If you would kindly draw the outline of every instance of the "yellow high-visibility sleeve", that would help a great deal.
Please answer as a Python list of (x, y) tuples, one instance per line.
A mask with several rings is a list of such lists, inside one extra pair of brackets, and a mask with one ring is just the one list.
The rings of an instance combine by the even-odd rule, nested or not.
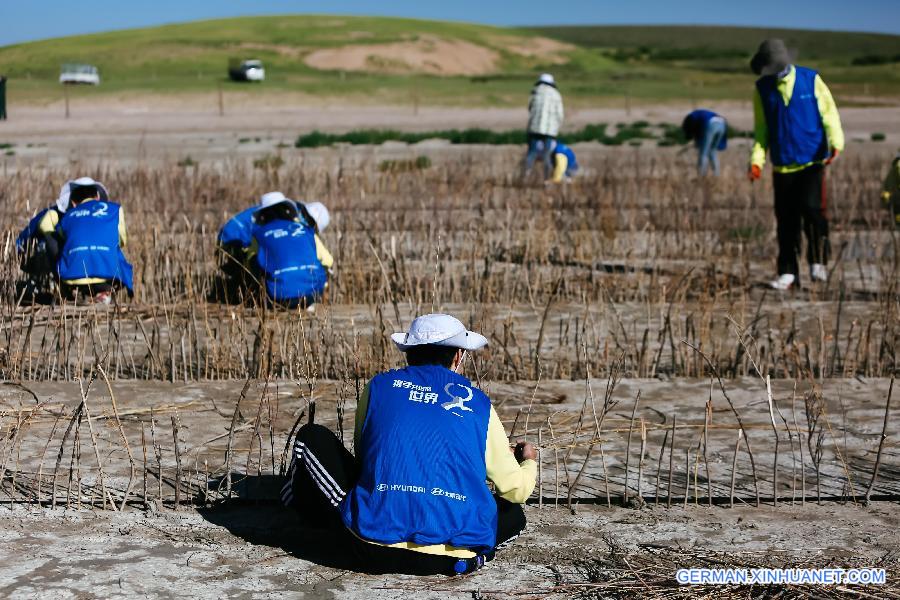
[(845, 145), (845, 141), (840, 118), (835, 102), (829, 89), (819, 75), (816, 75), (814, 82), (814, 93), (816, 97), (819, 111), (830, 149), (843, 151)]
[(754, 87), (753, 100), (754, 126), (754, 142), (751, 150), (750, 165), (756, 165), (762, 170), (765, 164), (769, 141), (769, 133), (761, 98), (758, 90)]
[(124, 207), (120, 207), (119, 212), (118, 227), (119, 241), (121, 246), (125, 246), (127, 242), (127, 236), (124, 213)]
[(552, 179), (553, 183), (558, 183), (562, 182), (563, 177), (568, 167), (568, 159), (566, 155), (561, 153), (556, 153), (554, 156), (555, 166)]
[(329, 269), (334, 265), (334, 259), (329, 251), (320, 238), (318, 234), (315, 234), (315, 241), (317, 258), (324, 268)]
[(48, 234), (54, 232), (59, 222), (59, 214), (56, 210), (47, 210), (39, 222), (38, 229), (41, 233)]
[(521, 504), (525, 502), (532, 493), (536, 484), (537, 470), (537, 463), (532, 460), (526, 460), (519, 465), (509, 447), (509, 441), (502, 423), (492, 405), (489, 420), (485, 459), (488, 479), (494, 483), (499, 496), (511, 502)]

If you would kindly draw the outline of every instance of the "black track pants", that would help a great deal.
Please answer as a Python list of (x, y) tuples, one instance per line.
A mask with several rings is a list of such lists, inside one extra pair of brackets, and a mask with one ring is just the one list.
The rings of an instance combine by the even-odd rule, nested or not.
[(807, 243), (807, 260), (809, 264), (826, 264), (829, 258), (830, 248), (828, 237), (828, 223), (826, 210), (825, 169), (822, 164), (816, 164), (797, 172), (774, 174), (775, 211), (777, 223), (777, 235), (779, 247), (778, 260), (778, 274), (793, 274), (799, 279), (799, 258), (801, 251), (801, 231), (805, 232)]

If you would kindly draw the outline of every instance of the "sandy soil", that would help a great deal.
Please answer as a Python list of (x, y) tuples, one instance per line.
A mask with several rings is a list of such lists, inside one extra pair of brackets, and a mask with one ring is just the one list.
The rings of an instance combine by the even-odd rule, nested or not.
[(896, 505), (877, 505), (866, 508), (840, 505), (783, 507), (777, 510), (707, 508), (669, 509), (651, 506), (641, 510), (579, 506), (575, 515), (563, 507), (527, 507), (528, 528), (514, 545), (483, 570), (464, 578), (365, 575), (351, 571), (339, 548), (328, 543), (328, 534), (299, 528), (295, 515), (274, 505), (235, 504), (215, 508), (163, 513), (121, 513), (0, 507), (0, 595), (10, 598), (47, 597), (57, 598), (158, 596), (208, 598), (232, 597), (265, 598), (396, 598), (403, 594), (421, 598), (470, 598), (567, 597), (586, 588), (586, 568), (609, 551), (611, 545), (625, 549), (633, 560), (660, 547), (680, 555), (680, 567), (698, 566), (692, 555), (701, 552), (727, 552), (735, 563), (763, 555), (786, 567), (809, 561), (845, 565), (849, 562), (871, 566), (888, 557), (889, 581), (897, 577), (896, 556), (900, 518)]
[[(527, 95), (523, 95), (523, 108), (466, 108), (344, 105), (298, 94), (275, 94), (259, 98), (238, 94), (225, 95), (225, 116), (218, 115), (218, 98), (213, 94), (142, 98), (130, 96), (104, 99), (96, 103), (72, 101), (70, 118), (66, 119), (62, 102), (41, 105), (9, 107), (10, 121), (0, 121), (0, 142), (15, 144), (13, 156), (0, 155), (0, 160), (7, 169), (32, 163), (60, 165), (75, 161), (109, 161), (112, 155), (121, 161), (163, 161), (184, 158), (226, 160), (275, 152), (290, 153), (297, 135), (313, 130), (342, 131), (363, 128), (388, 128), (406, 130), (422, 130), (475, 127), (506, 129), (523, 127), (527, 117)], [(841, 112), (847, 137), (854, 150), (883, 153), (887, 161), (900, 143), (900, 108), (891, 106), (872, 108), (844, 108)], [(679, 122), (692, 106), (674, 103), (661, 105), (635, 105), (627, 112), (623, 106), (568, 108), (566, 128), (577, 128), (590, 123), (613, 123), (646, 120), (652, 122)], [(750, 103), (714, 103), (735, 127), (747, 129), (753, 125)], [(873, 131), (887, 134), (886, 142), (866, 142)]]
[(307, 65), (317, 69), (393, 73), (415, 72), (436, 75), (478, 75), (494, 72), (499, 56), (497, 52), (483, 46), (460, 40), (446, 40), (433, 36), (422, 36), (419, 40), (381, 44), (362, 44), (316, 50), (305, 57), (304, 61)]

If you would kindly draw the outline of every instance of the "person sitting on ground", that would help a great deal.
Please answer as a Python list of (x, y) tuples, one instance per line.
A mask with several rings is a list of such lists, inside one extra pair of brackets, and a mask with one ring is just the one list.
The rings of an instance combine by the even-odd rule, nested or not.
[[(270, 192), (262, 196), (259, 208), (252, 214), (251, 245), (246, 251), (252, 270), (264, 280), (267, 297), (273, 302), (292, 308), (299, 307), (310, 307), (323, 297), (327, 283), (327, 270), (333, 267), (334, 259), (317, 234), (317, 222), (307, 209), (298, 209), (298, 204), (287, 198), (280, 192)], [(327, 211), (321, 212), (314, 208), (323, 223), (327, 224)]]
[(109, 304), (112, 300), (112, 293), (118, 287), (125, 287), (129, 294), (133, 296), (133, 279), (132, 268), (121, 251), (127, 240), (123, 208), (119, 204), (109, 200), (108, 194), (103, 186), (89, 177), (82, 177), (69, 183), (68, 208), (56, 226), (56, 233), (61, 244), (56, 270), (61, 283), (64, 297), (73, 298), (80, 296), (91, 298), (95, 303)]
[[(458, 319), (446, 314), (428, 314), (414, 319), (408, 332), (392, 334), (391, 339), (405, 356), (409, 366), (377, 375), (366, 386), (357, 405), (354, 435), (355, 458), (328, 428), (308, 423), (297, 432), (288, 480), (282, 491), (282, 501), (314, 525), (333, 527), (360, 569), (372, 573), (401, 572), (420, 575), (468, 573), (481, 567), (498, 549), (515, 539), (525, 526), (524, 504), (536, 485), (536, 448), (521, 441), (512, 452), (504, 428), (488, 397), (460, 373), (467, 353), (485, 347), (488, 339), (465, 328)], [(495, 494), (488, 488), (487, 481), (493, 482)]]
[[(55, 203), (37, 212), (16, 238), (16, 250), (20, 260), (20, 266), (26, 278), (20, 287), (26, 294), (34, 296), (54, 294), (56, 268), (59, 252), (59, 239), (55, 229), (68, 207), (72, 181), (68, 181), (63, 186)], [(98, 184), (98, 188), (102, 196), (106, 197), (106, 190)]]
[(892, 162), (888, 173), (883, 183), (881, 195), (882, 200), (885, 205), (892, 213), (894, 222), (896, 227), (900, 227), (900, 152), (897, 153)]
[(536, 159), (540, 156), (544, 167), (544, 179), (548, 178), (553, 169), (551, 162), (551, 153), (564, 119), (564, 110), (562, 98), (553, 76), (547, 72), (540, 75), (532, 89), (528, 105), (529, 115), (526, 132), (527, 136), (528, 148), (524, 166), (525, 177), (529, 175)]
[(686, 116), (682, 124), (682, 129), (687, 140), (693, 140), (698, 151), (698, 174), (703, 177), (711, 163), (714, 176), (719, 176), (719, 163), (717, 152), (725, 150), (727, 146), (727, 125), (726, 120), (715, 112), (703, 109), (693, 111)]
[(554, 148), (552, 150), (554, 162), (554, 169), (552, 179), (552, 183), (560, 183), (564, 181), (569, 182), (579, 169), (579, 166), (574, 151), (569, 147), (561, 142), (557, 141)]
[[(239, 298), (239, 290), (245, 289), (248, 284), (246, 261), (248, 252), (253, 244), (252, 230), (254, 223), (254, 215), (260, 208), (260, 204), (256, 204), (232, 216), (219, 230), (217, 240), (221, 254), (220, 266), (225, 284), (225, 293), (228, 298)], [(288, 200), (294, 204), (301, 217), (315, 224), (317, 249), (321, 248), (323, 256), (329, 254), (318, 235), (330, 224), (330, 216), (326, 207), (320, 202), (303, 203), (298, 201)]]

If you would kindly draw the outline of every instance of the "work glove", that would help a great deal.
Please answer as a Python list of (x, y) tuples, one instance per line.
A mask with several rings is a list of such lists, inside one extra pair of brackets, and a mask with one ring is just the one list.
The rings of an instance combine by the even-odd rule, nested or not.
[(759, 165), (753, 164), (750, 168), (748, 172), (748, 177), (751, 182), (757, 180), (761, 178), (761, 169)]
[(837, 158), (840, 153), (840, 151), (836, 149), (832, 149), (832, 151), (828, 158), (824, 161), (824, 165), (829, 165)]

